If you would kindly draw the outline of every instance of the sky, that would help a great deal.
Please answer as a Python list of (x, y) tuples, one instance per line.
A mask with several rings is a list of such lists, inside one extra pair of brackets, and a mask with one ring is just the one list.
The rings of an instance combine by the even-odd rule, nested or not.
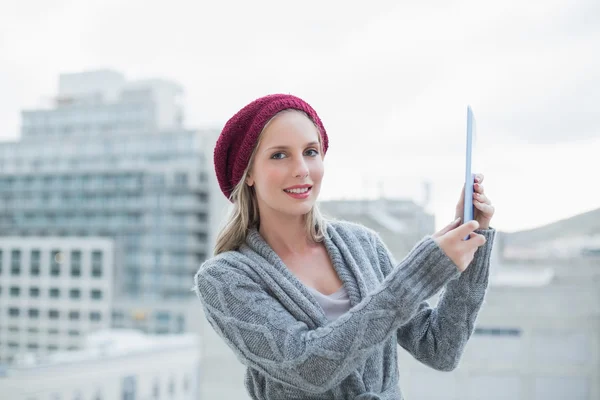
[(595, 173), (600, 170), (600, 4), (597, 0), (568, 0), (483, 2), (474, 0), (456, 1), (401, 2), (388, 0), (356, 1), (305, 1), (293, 4), (274, 1), (115, 1), (24, 0), (3, 4), (0, 23), (0, 140), (15, 140), (19, 134), (20, 110), (38, 107), (56, 94), (59, 74), (104, 68), (118, 70), (132, 80), (156, 77), (178, 81), (185, 89), (186, 126), (222, 128), (226, 120), (249, 101), (269, 93), (291, 93), (303, 98), (316, 109), (324, 123), (330, 140), (322, 198), (407, 197), (423, 200), (423, 181), (431, 183), (431, 201), (426, 208), (435, 214), (438, 228), (451, 221), (464, 179), (466, 106), (472, 106), (477, 120), (476, 170), (485, 175), (484, 187), (496, 209), (492, 225), (507, 232), (528, 229), (600, 207), (600, 194)]

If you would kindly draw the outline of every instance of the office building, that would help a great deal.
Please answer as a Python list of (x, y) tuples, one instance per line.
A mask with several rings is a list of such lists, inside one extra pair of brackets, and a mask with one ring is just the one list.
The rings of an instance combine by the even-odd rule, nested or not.
[(3, 398), (14, 400), (116, 400), (153, 399), (194, 400), (198, 399), (198, 383), (201, 372), (199, 344), (197, 336), (193, 334), (152, 336), (143, 334), (138, 331), (116, 330), (97, 331), (88, 337), (80, 350), (57, 352), (43, 359), (28, 360), (0, 371), (0, 392)]
[(77, 349), (81, 344), (82, 338), (90, 332), (110, 327), (112, 306), (115, 257), (113, 240), (105, 238), (49, 238), (31, 237), (24, 238), (12, 237), (0, 237), (0, 363), (10, 363), (22, 357), (42, 357), (54, 351)]

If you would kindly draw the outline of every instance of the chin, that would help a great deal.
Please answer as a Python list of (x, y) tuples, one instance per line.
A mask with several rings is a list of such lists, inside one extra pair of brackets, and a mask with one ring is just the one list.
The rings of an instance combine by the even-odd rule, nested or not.
[(279, 209), (280, 211), (285, 214), (292, 216), (302, 216), (308, 214), (312, 209), (314, 207), (315, 201), (311, 199), (307, 199), (306, 201), (296, 204), (287, 204)]
[(309, 203), (305, 204), (299, 205), (291, 210), (290, 209), (290, 214), (292, 214), (298, 216), (302, 216), (308, 214), (312, 209), (314, 205), (314, 202)]

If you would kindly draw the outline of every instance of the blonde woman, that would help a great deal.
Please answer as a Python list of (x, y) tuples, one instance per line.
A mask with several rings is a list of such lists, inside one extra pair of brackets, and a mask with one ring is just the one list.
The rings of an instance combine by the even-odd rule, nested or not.
[[(217, 142), (214, 155), (215, 169), (221, 190), (233, 204), (233, 211), (217, 240), (215, 255), (201, 266), (194, 280), (194, 288), (201, 301), (208, 321), (247, 368), (245, 383), (250, 397), (257, 400), (314, 399), (342, 400), (349, 399), (402, 399), (398, 369), (398, 344), (423, 364), (447, 372), (456, 368), (471, 334), (488, 285), (490, 255), (495, 231), (488, 225), (495, 211), (482, 186), (483, 176), (478, 174), (474, 187), (475, 221), (460, 225), (463, 197), (456, 206), (457, 219), (442, 230), (422, 239), (400, 263), (395, 262), (385, 245), (374, 231), (355, 223), (324, 220), (316, 204), (324, 172), (323, 159), (329, 144), (325, 128), (314, 109), (302, 99), (289, 95), (269, 95), (256, 100), (244, 107), (227, 122)], [(431, 308), (426, 300), (445, 287), (437, 307)]]

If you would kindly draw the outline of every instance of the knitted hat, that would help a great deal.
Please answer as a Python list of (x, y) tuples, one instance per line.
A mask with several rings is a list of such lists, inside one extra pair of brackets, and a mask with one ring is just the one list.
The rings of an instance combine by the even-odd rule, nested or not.
[(305, 112), (319, 128), (322, 140), (322, 152), (326, 153), (328, 146), (328, 138), (324, 127), (315, 110), (306, 102), (295, 96), (283, 94), (273, 94), (256, 99), (236, 113), (225, 125), (216, 143), (214, 151), (214, 162), (217, 179), (220, 187), (225, 196), (229, 199), (234, 188), (239, 182), (248, 165), (252, 153), (257, 143), (259, 136), (267, 122), (280, 111), (288, 109), (295, 109)]

